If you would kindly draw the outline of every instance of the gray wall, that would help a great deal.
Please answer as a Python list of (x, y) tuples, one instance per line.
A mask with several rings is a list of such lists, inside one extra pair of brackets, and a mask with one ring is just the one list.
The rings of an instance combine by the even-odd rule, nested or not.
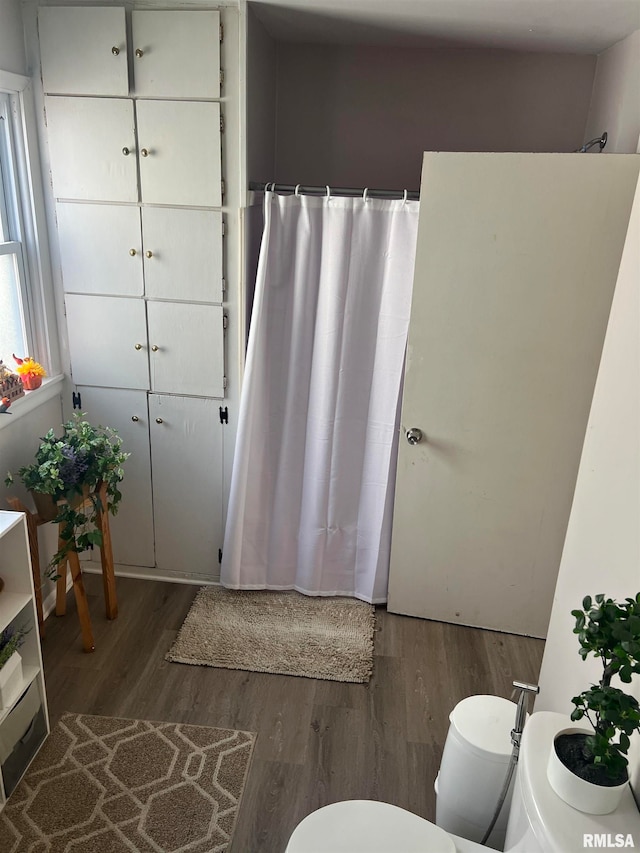
[(276, 46), (253, 11), (248, 9), (247, 32), (247, 161), (249, 180), (269, 182), (274, 179), (276, 126)]
[(594, 56), (527, 53), (481, 49), (426, 49), (281, 43), (277, 47), (278, 68), (277, 85), (276, 178), (279, 182), (418, 189), (424, 150), (565, 152), (582, 145), (596, 64)]
[[(598, 56), (595, 78), (585, 137), (586, 140), (599, 136), (603, 131), (607, 131), (608, 139), (604, 153), (632, 153), (639, 152), (640, 134), (640, 29)], [(598, 151), (597, 145), (592, 151)]]
[(0, 0), (0, 69), (14, 73), (26, 75), (27, 71), (22, 23), (21, 9), (19, 0)]

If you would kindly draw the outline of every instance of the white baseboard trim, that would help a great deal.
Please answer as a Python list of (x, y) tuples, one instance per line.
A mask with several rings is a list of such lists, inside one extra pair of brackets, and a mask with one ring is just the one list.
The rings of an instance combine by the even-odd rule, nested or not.
[[(114, 565), (114, 571), (117, 576), (203, 586), (208, 585), (220, 585), (219, 579), (213, 580), (209, 577), (177, 572), (159, 572), (154, 568), (124, 566), (126, 565)], [(43, 597), (43, 615), (45, 620), (55, 610), (56, 602), (56, 585), (52, 584), (49, 593)], [(85, 561), (81, 561), (82, 572), (97, 574), (102, 572), (101, 564)], [(68, 593), (73, 584), (70, 573), (68, 573), (66, 587)]]
[[(43, 599), (43, 615), (45, 620), (55, 609), (56, 601), (56, 584), (51, 584), (51, 591)], [(72, 585), (72, 579), (69, 572), (67, 579), (66, 587), (68, 592)], [(44, 593), (44, 586), (43, 591)]]
[[(198, 585), (220, 585), (219, 578), (192, 573), (164, 570), (159, 570), (154, 567), (131, 566), (116, 564), (114, 570), (116, 576), (176, 583)], [(102, 572), (101, 564), (90, 561), (82, 561), (82, 571), (99, 574)]]

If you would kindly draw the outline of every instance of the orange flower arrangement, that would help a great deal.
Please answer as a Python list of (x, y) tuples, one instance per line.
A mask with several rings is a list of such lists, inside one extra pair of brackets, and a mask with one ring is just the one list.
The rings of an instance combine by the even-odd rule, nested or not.
[(14, 353), (13, 357), (17, 365), (16, 371), (21, 377), (25, 390), (34, 390), (40, 387), (43, 378), (47, 375), (45, 369), (37, 362), (28, 356), (23, 359), (18, 357)]

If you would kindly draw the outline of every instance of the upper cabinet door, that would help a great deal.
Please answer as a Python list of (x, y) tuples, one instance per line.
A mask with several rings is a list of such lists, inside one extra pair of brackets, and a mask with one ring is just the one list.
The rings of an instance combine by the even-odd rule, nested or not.
[(220, 17), (217, 11), (190, 11), (132, 11), (132, 40), (134, 92), (137, 96), (197, 99), (206, 98), (220, 98), (220, 58), (219, 37)]
[(142, 100), (136, 102), (142, 203), (152, 204), (220, 207), (222, 202), (221, 183), (220, 108), (218, 103)]
[(65, 97), (48, 96), (46, 100), (46, 117), (54, 194), (58, 198), (120, 202), (138, 202), (135, 127), (132, 101), (125, 99)]
[(59, 203), (56, 208), (64, 289), (68, 292), (129, 296), (142, 296), (144, 292), (142, 251), (139, 208), (135, 206), (85, 204), (87, 203)]
[(45, 93), (124, 96), (128, 94), (128, 77), (125, 14), (124, 8), (51, 7), (43, 6), (38, 11), (38, 19), (43, 85)]
[(85, 385), (149, 390), (149, 365), (146, 330), (145, 301), (139, 299), (73, 294), (65, 294), (66, 317), (73, 383)]
[(220, 303), (222, 299), (223, 264), (222, 257), (222, 215), (221, 211), (176, 208), (144, 207), (142, 213), (144, 240), (144, 271), (146, 295), (152, 298), (214, 303)]

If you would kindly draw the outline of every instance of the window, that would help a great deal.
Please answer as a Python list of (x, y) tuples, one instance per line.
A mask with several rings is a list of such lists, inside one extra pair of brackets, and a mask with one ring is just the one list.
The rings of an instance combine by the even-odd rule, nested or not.
[(14, 368), (13, 353), (21, 357), (29, 355), (44, 365), (50, 375), (59, 367), (55, 321), (55, 309), (37, 144), (37, 133), (34, 104), (29, 78), (0, 70), (0, 358), (10, 370)]
[(28, 309), (26, 269), (22, 236), (21, 215), (18, 192), (16, 150), (13, 127), (11, 97), (5, 93), (0, 93), (0, 359), (9, 367), (13, 366), (12, 353), (23, 355), (29, 354), (32, 347)]

